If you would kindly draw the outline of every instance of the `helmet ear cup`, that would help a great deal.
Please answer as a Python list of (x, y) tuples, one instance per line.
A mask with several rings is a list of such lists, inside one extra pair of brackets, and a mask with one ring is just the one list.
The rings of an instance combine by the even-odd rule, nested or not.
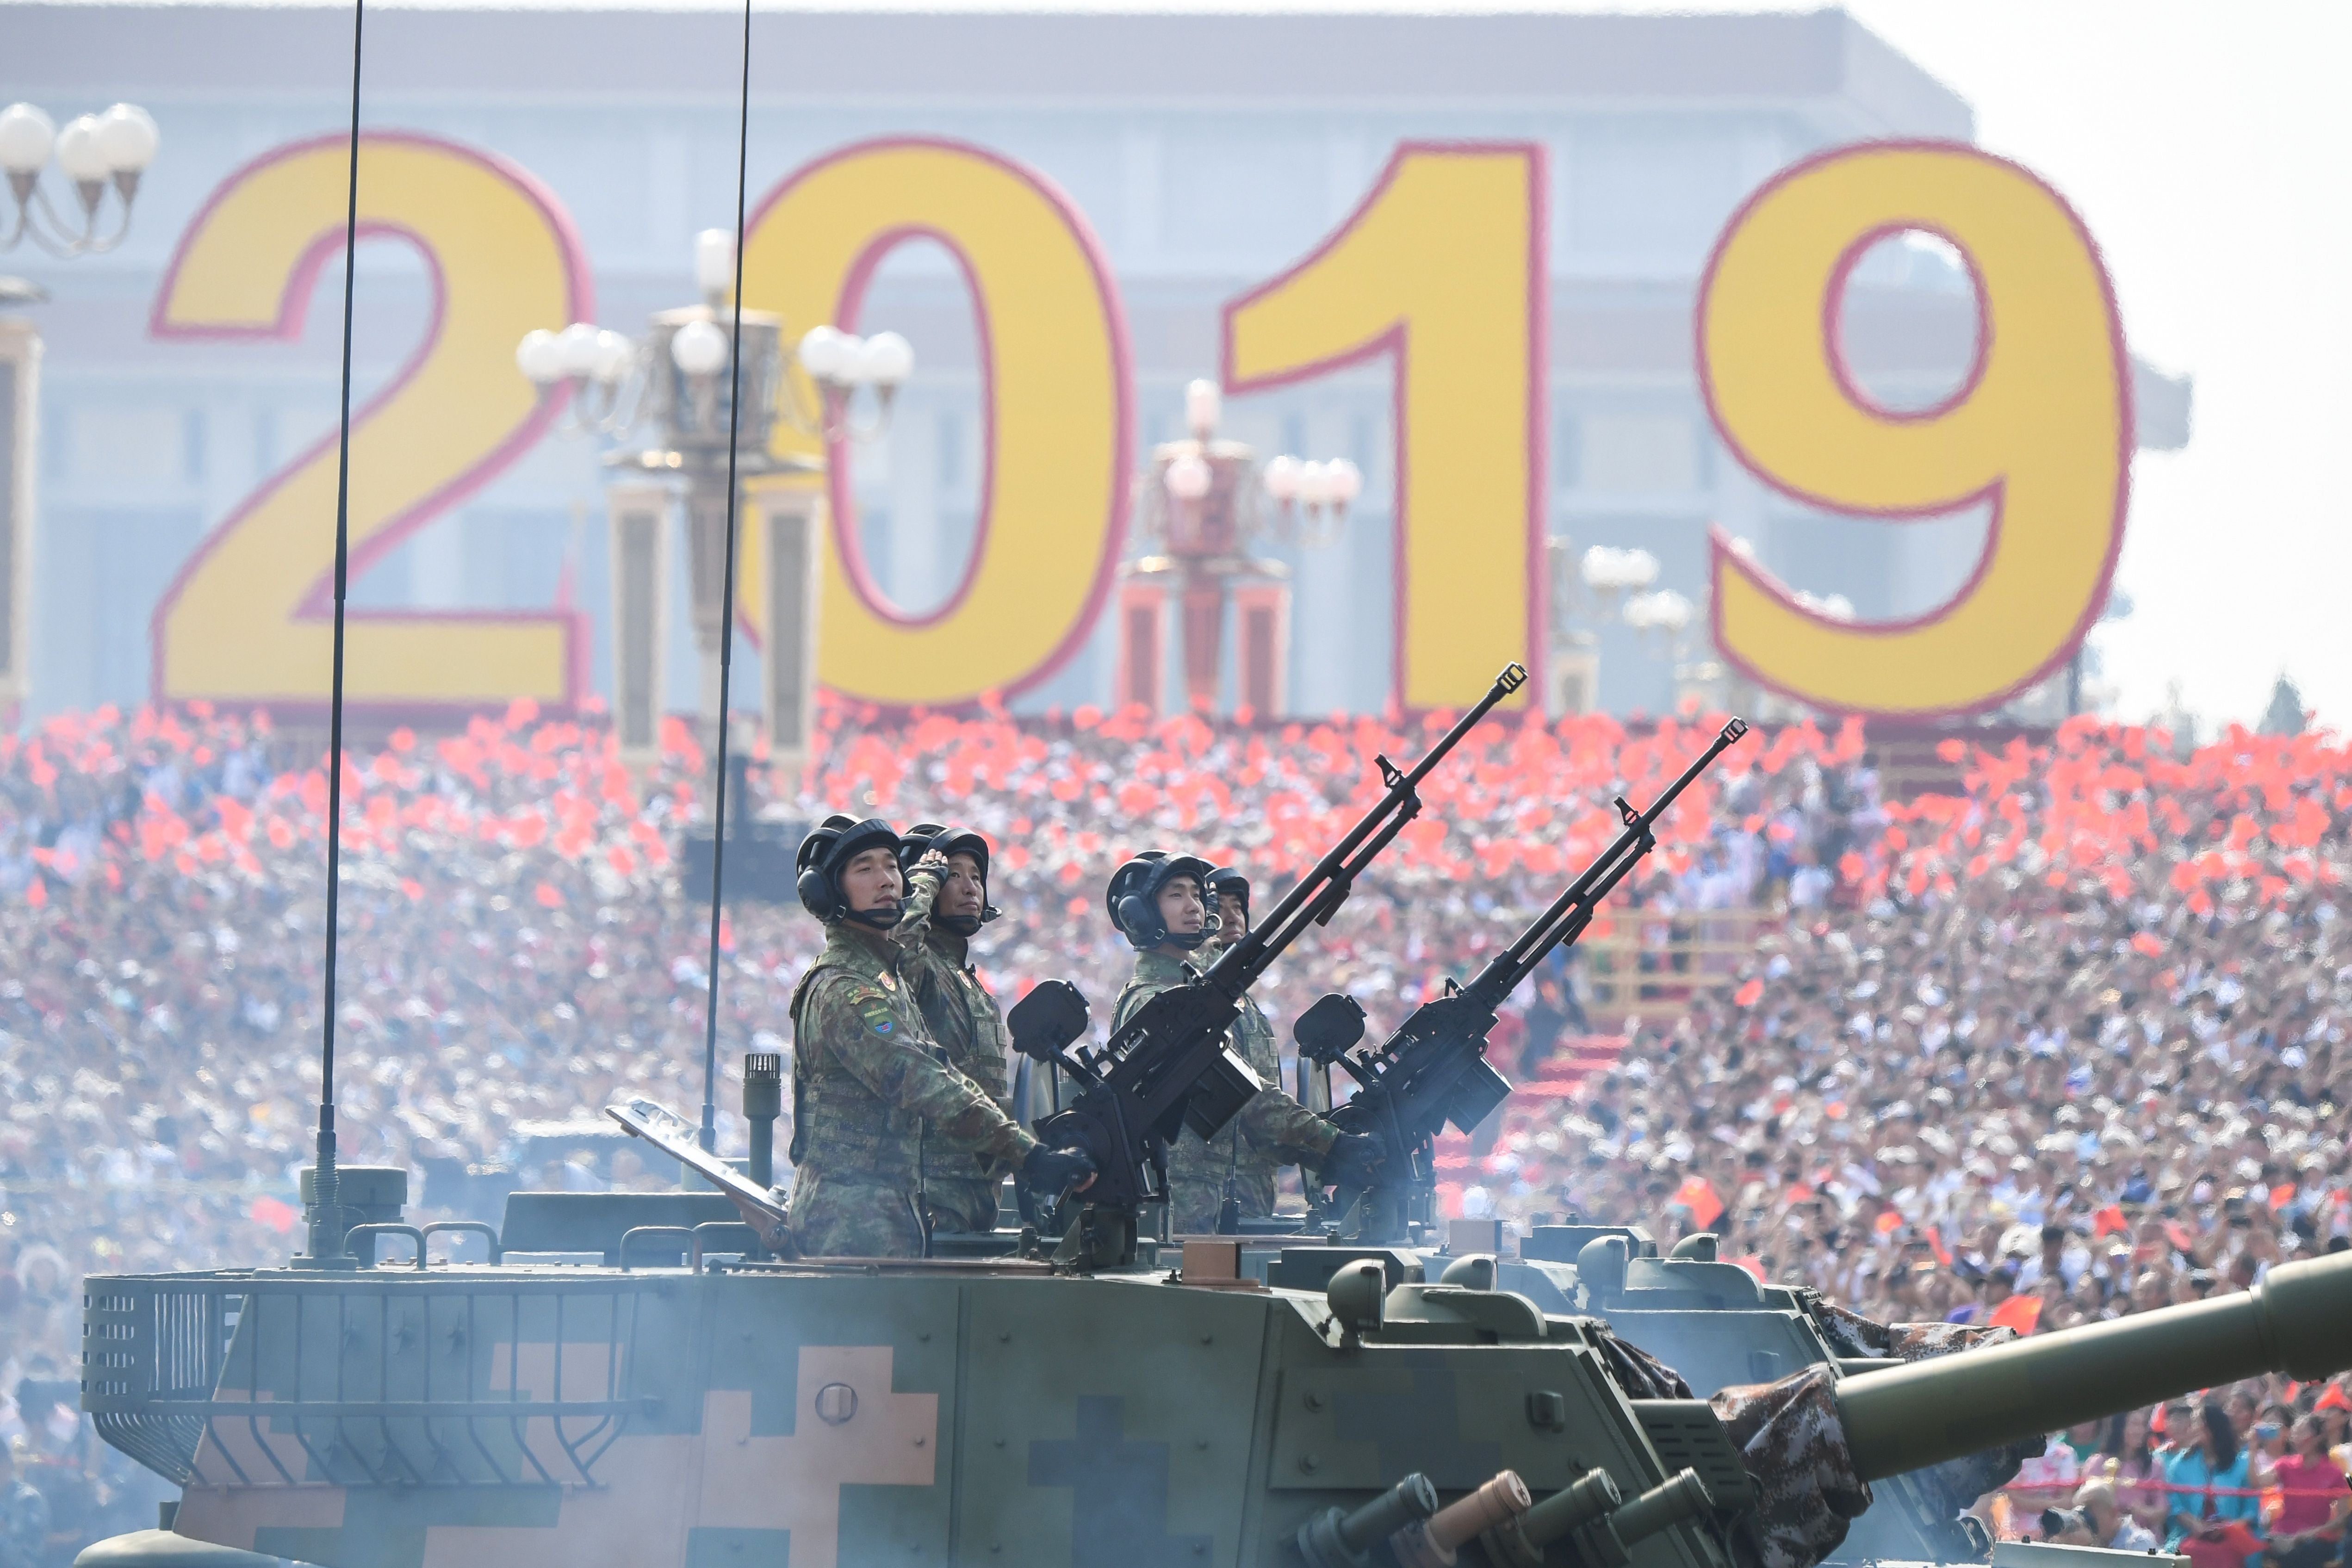
[(795, 890), (805, 909), (821, 921), (831, 922), (850, 913), (835, 877), (836, 868), (855, 853), (868, 848), (887, 848), (896, 859), (903, 842), (887, 822), (874, 818), (862, 822), (836, 812), (804, 837), (796, 853)]
[(1139, 946), (1146, 947), (1156, 946), (1165, 938), (1153, 903), (1129, 893), (1119, 900), (1118, 909), (1118, 923), (1124, 932)]
[(821, 869), (810, 867), (801, 870), (796, 880), (796, 889), (800, 899), (805, 908), (821, 921), (835, 918), (837, 901), (830, 880)]

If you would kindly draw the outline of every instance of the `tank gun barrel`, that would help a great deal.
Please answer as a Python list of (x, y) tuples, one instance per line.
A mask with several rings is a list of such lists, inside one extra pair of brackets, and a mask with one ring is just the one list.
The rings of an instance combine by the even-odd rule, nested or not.
[(1835, 1399), (1850, 1452), (1864, 1480), (1881, 1479), (2074, 1425), (2273, 1371), (2311, 1381), (2352, 1367), (2352, 1252), (2275, 1266), (2250, 1291), (1847, 1378), (1836, 1385)]

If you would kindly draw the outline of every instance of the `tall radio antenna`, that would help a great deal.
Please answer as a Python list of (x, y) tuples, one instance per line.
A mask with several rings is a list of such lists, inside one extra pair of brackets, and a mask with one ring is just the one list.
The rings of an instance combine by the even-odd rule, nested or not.
[(711, 881), (703, 1094), (698, 1140), (704, 1152), (716, 1150), (715, 1106), (722, 930), (722, 875), (727, 828), (732, 647), (734, 643), (737, 549), (739, 441), (742, 387), (741, 346), (743, 259), (747, 196), (749, 86), (752, 11), (751, 0), (745, 0), (739, 116), (738, 202), (734, 232), (734, 285), (731, 306), (726, 526), (723, 560)]
[(328, 789), (325, 928), (320, 1094), (313, 1189), (307, 1217), (308, 1257), (299, 1261), (318, 1270), (356, 1267), (348, 1249), (340, 1201), (334, 1106), (341, 831), (342, 768), (355, 261), (364, 0), (355, 0), (348, 170), (335, 535)]

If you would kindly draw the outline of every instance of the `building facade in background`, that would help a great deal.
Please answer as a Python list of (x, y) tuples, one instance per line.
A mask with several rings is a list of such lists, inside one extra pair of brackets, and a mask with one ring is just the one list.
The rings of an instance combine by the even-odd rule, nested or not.
[[(1138, 455), (1184, 432), (1184, 383), (1217, 371), (1219, 306), (1297, 261), (1351, 213), (1402, 141), (1532, 139), (1549, 152), (1549, 527), (1564, 562), (1593, 545), (1646, 549), (1662, 562), (1661, 585), (1703, 597), (1707, 526), (1719, 523), (1790, 584), (1875, 617), (1916, 613), (1953, 593), (1977, 558), (1982, 517), (1894, 527), (1811, 511), (1749, 476), (1712, 432), (1693, 369), (1693, 298), (1711, 246), (1742, 200), (1775, 172), (1823, 148), (1872, 138), (1971, 138), (1969, 106), (1843, 14), (1704, 16), (940, 16), (767, 11), (754, 22), (750, 182), (753, 198), (814, 156), (863, 138), (908, 133), (962, 139), (1020, 160), (1066, 189), (1097, 231), (1125, 298), (1135, 361)], [(10, 5), (0, 93), (64, 116), (132, 99), (156, 115), (165, 140), (121, 252), (70, 263), (9, 257), (53, 297), (23, 311), (46, 339), (38, 434), (31, 713), (139, 701), (149, 694), (149, 615), (205, 532), (334, 425), (340, 276), (327, 268), (299, 343), (161, 341), (148, 316), (174, 243), (218, 182), (256, 155), (342, 126), (349, 82), (350, 14), (311, 6)], [(694, 296), (691, 235), (733, 223), (740, 18), (721, 12), (418, 9), (371, 15), (365, 122), (425, 131), (496, 153), (529, 170), (562, 201), (585, 242), (600, 323), (627, 330)], [(960, 272), (935, 245), (898, 250), (869, 293), (861, 327), (905, 332), (919, 357), (887, 436), (855, 460), (862, 547), (880, 589), (908, 612), (939, 605), (962, 575), (985, 476), (978, 340)], [(1224, 431), (1270, 454), (1353, 459), (1366, 486), (1336, 543), (1269, 546), (1295, 573), (1286, 706), (1297, 714), (1378, 708), (1389, 695), (1393, 463), (1390, 374), (1381, 362), (1228, 405)], [(365, 572), (353, 601), (370, 608), (537, 608), (568, 600), (594, 614), (593, 682), (610, 695), (609, 580), (599, 443), (554, 434)], [(1844, 325), (1856, 375), (1884, 402), (1926, 407), (1966, 375), (1978, 323), (1966, 276), (1937, 246), (1888, 241), (1855, 272)], [(414, 255), (388, 241), (362, 251), (356, 351), (361, 390), (390, 381), (430, 328), (430, 283)], [(1556, 595), (1554, 626), (1598, 635), (1600, 706), (1653, 712), (1673, 700), (1672, 666), (1696, 651), (1606, 622), (1606, 605), (1575, 591)], [(1112, 693), (1116, 628), (1107, 614), (1076, 655), (1023, 705), (1101, 703)], [(2186, 441), (2186, 385), (2136, 370), (2141, 444)], [(669, 705), (695, 702), (681, 572)], [(739, 703), (757, 705), (757, 661), (739, 661)]]

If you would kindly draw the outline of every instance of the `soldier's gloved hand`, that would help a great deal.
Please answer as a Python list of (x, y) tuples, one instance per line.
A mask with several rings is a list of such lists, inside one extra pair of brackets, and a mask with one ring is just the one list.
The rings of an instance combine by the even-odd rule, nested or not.
[(1353, 1189), (1368, 1188), (1374, 1184), (1376, 1172), (1384, 1162), (1386, 1152), (1380, 1139), (1367, 1134), (1341, 1133), (1338, 1135), (1318, 1170), (1318, 1180), (1324, 1185)]
[(1076, 1149), (1052, 1149), (1041, 1144), (1033, 1148), (1024, 1160), (1019, 1175), (1021, 1186), (1058, 1197), (1074, 1189), (1081, 1191), (1093, 1184), (1097, 1166), (1086, 1153)]

